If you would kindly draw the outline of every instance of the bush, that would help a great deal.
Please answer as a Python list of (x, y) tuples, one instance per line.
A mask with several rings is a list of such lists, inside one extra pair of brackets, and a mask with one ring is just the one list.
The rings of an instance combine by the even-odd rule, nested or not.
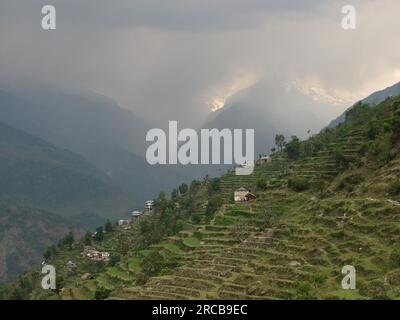
[(160, 276), (165, 276), (170, 275), (172, 274), (172, 270), (170, 268), (167, 267), (163, 268), (160, 272)]
[(309, 187), (309, 181), (305, 178), (298, 177), (294, 177), (294, 178), (289, 179), (288, 184), (289, 188), (297, 192), (301, 192), (307, 190)]
[(257, 187), (257, 189), (264, 191), (267, 189), (268, 185), (268, 183), (266, 179), (264, 178), (259, 178), (256, 183)]
[(360, 294), (371, 299), (378, 300), (386, 300), (388, 299), (387, 292), (388, 289), (385, 283), (384, 279), (377, 279), (369, 282), (363, 283), (360, 287), (360, 291), (359, 289)]
[(222, 206), (223, 202), (223, 201), (219, 195), (215, 195), (209, 199), (206, 210), (207, 215), (211, 215), (213, 214)]
[(400, 249), (396, 249), (391, 253), (390, 258), (390, 262), (393, 267), (400, 267)]
[(359, 160), (353, 156), (345, 155), (339, 150), (335, 150), (333, 156), (334, 159), (338, 165), (339, 166), (344, 169), (348, 169), (350, 166), (350, 164), (355, 163)]
[(339, 190), (344, 190), (344, 188), (347, 192), (351, 192), (355, 189), (353, 188), (358, 185), (364, 181), (365, 179), (362, 175), (355, 173), (356, 174), (351, 174), (343, 178), (338, 185), (336, 189)]
[(179, 233), (182, 229), (183, 231), (184, 225), (184, 221), (180, 219), (179, 218), (176, 222), (175, 229), (175, 233)]
[(148, 280), (149, 278), (145, 273), (141, 272), (140, 272), (136, 274), (135, 279), (136, 277), (135, 282), (135, 284), (138, 286), (144, 285)]
[(207, 186), (208, 192), (210, 195), (215, 193), (219, 191), (220, 191), (220, 182), (221, 182), (220, 178), (212, 178), (211, 180), (210, 178), (209, 184)]
[(200, 224), (201, 220), (201, 216), (197, 214), (194, 214), (191, 216), (191, 220), (193, 224), (196, 224), (194, 225)]
[(301, 145), (300, 141), (297, 137), (293, 136), (291, 141), (285, 145), (287, 146), (285, 148), (287, 154), (289, 158), (293, 160), (297, 160), (300, 156), (300, 149)]
[(379, 135), (380, 131), (380, 127), (378, 122), (376, 120), (369, 125), (367, 132), (367, 135), (370, 140), (375, 140), (375, 138)]
[(192, 192), (192, 193), (197, 191), (199, 190), (201, 186), (201, 182), (197, 180), (193, 180), (191, 183), (190, 188), (190, 192)]
[(110, 265), (112, 266), (116, 266), (120, 261), (120, 256), (117, 254), (112, 254), (110, 258)]
[(389, 194), (392, 196), (399, 195), (400, 193), (400, 180), (396, 181), (392, 183), (391, 184), (389, 188)]
[(95, 240), (96, 242), (100, 242), (104, 240), (104, 236), (103, 227), (101, 226), (97, 228), (96, 227)]
[(393, 135), (392, 136), (392, 141), (394, 142), (398, 140), (398, 136), (400, 135), (400, 110), (397, 110), (394, 114), (392, 119), (391, 122)]
[(372, 145), (371, 150), (371, 154), (377, 157), (385, 163), (388, 163), (393, 160), (396, 156), (396, 152), (393, 148), (392, 144), (387, 137), (382, 137), (381, 139), (375, 140), (375, 141)]
[(388, 283), (393, 286), (400, 286), (400, 269), (396, 269), (396, 270), (391, 271), (387, 276)]
[(155, 251), (152, 251), (152, 252), (145, 256), (141, 262), (140, 263), (140, 267), (141, 267), (144, 274), (149, 277), (157, 275), (161, 271), (164, 266), (164, 259), (159, 252)]
[(111, 222), (109, 221), (111, 220), (107, 220), (106, 225), (105, 223), (105, 227), (104, 229), (106, 233), (109, 233), (113, 231), (113, 227)]
[(179, 191), (182, 196), (186, 194), (188, 192), (189, 188), (187, 184), (185, 183), (183, 183), (183, 184), (179, 186)]
[(112, 291), (104, 288), (97, 288), (94, 295), (95, 300), (104, 300), (108, 298), (111, 292)]
[(313, 292), (314, 290), (311, 284), (307, 282), (298, 282), (295, 288), (296, 294), (295, 298), (299, 300), (311, 300), (315, 299)]
[(320, 272), (316, 272), (312, 277), (312, 282), (317, 285), (320, 285), (327, 281), (328, 277), (329, 279), (329, 274), (327, 274)]
[(314, 190), (319, 191), (322, 193), (324, 191), (328, 184), (326, 181), (322, 180), (317, 180), (319, 181), (314, 182), (312, 187), (313, 187)]

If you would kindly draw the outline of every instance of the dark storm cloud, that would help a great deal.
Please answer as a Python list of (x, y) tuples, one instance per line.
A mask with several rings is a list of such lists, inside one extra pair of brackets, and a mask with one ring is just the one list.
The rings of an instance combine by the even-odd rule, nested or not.
[(120, 0), (115, 1), (103, 0), (70, 1), (60, 0), (47, 1), (39, 0), (22, 1), (2, 0), (0, 16), (13, 19), (21, 17), (25, 19), (27, 14), (33, 15), (42, 5), (52, 4), (59, 10), (60, 16), (69, 21), (85, 25), (107, 25), (113, 27), (147, 27), (167, 29), (190, 30), (209, 30), (223, 28), (238, 28), (254, 26), (263, 21), (265, 15), (282, 12), (286, 13), (293, 12), (300, 13), (314, 10), (323, 2), (316, 0), (220, 0)]
[[(276, 79), (289, 82), (295, 80), (304, 91), (316, 88), (330, 99), (332, 94), (348, 100), (341, 108), (347, 107), (348, 102), (400, 79), (400, 47), (397, 43), (400, 30), (398, 17), (400, 2), (396, 0), (354, 0), (358, 16), (358, 30), (347, 32), (341, 28), (342, 6), (350, 1), (292, 0), (146, 0), (139, 1), (72, 0), (1, 0), (0, 5), (0, 86), (51, 85), (67, 90), (92, 90), (111, 97), (148, 120), (161, 123), (173, 118), (198, 125), (207, 115), (212, 99), (219, 101), (247, 85), (248, 79)], [(52, 3), (57, 8), (57, 30), (48, 32), (41, 29), (41, 6)]]

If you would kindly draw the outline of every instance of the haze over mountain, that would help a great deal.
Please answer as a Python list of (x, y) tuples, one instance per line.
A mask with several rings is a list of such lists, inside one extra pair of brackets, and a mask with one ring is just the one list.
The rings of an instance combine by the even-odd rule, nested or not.
[(21, 98), (13, 94), (0, 91), (0, 120), (16, 128), (22, 129), (40, 137), (60, 147), (69, 149), (80, 154), (102, 171), (118, 186), (140, 203), (153, 197), (162, 189), (168, 190), (184, 178), (167, 167), (156, 167), (148, 165), (144, 157), (145, 153), (145, 136), (149, 126), (129, 111), (121, 108), (112, 100), (99, 95), (86, 93), (86, 96), (74, 94), (61, 93), (54, 90), (45, 90), (41, 89), (27, 93)]
[(326, 1), (314, 0), (222, 0), (216, 1), (192, 0), (190, 4), (179, 1), (151, 0), (120, 1), (111, 4), (104, 0), (71, 1), (52, 0), (59, 14), (60, 24), (55, 32), (46, 32), (41, 29), (40, 0), (26, 1), (22, 9), (18, 1), (3, 0), (0, 5), (1, 27), (0, 88), (4, 88), (3, 84), (11, 84), (16, 88), (22, 88), (21, 83), (54, 86), (71, 93), (83, 88), (106, 95), (156, 127), (161, 126), (168, 120), (177, 120), (192, 128), (200, 126), (209, 112), (212, 100), (223, 98), (230, 94), (232, 87), (248, 78), (269, 78), (272, 82), (275, 75), (297, 79), (311, 87), (316, 83), (329, 92), (338, 92), (340, 97), (354, 97), (344, 108), (368, 94), (400, 79), (400, 48), (392, 43), (399, 35), (398, 20), (399, 0), (359, 0), (356, 5), (358, 22), (356, 30), (345, 30), (341, 27), (343, 0)]
[[(4, 203), (15, 203), (43, 208), (49, 210), (54, 211), (70, 218), (90, 210), (110, 216), (115, 215), (105, 209), (110, 205), (115, 206), (119, 202), (127, 208), (135, 203), (130, 198), (107, 176), (88, 162), (82, 157), (67, 150), (59, 148), (41, 139), (7, 125), (0, 123), (0, 201)], [(118, 205), (113, 211), (118, 213)]]
[(0, 282), (11, 280), (23, 271), (39, 263), (43, 253), (47, 246), (59, 240), (70, 230), (78, 231), (94, 227), (103, 222), (108, 218), (115, 219), (125, 216), (129, 209), (135, 205), (134, 201), (117, 186), (113, 182), (110, 178), (79, 155), (65, 149), (61, 149), (37, 137), (18, 129), (13, 128), (0, 122), (0, 277)]
[(293, 134), (301, 138), (305, 138), (309, 135), (308, 131), (315, 133), (319, 131), (330, 118), (335, 111), (331, 105), (323, 101), (318, 101), (300, 91), (294, 86), (287, 84), (283, 81), (262, 81), (247, 89), (243, 90), (229, 99), (225, 107), (215, 112), (202, 127), (206, 128), (255, 129), (255, 148), (256, 154), (269, 153), (271, 149), (275, 144), (275, 134), (284, 134), (288, 140)]
[[(391, 96), (396, 96), (400, 94), (400, 82), (397, 83), (385, 89), (375, 92), (364, 99), (361, 100), (361, 102), (371, 105), (372, 107), (382, 102), (387, 98)], [(346, 116), (346, 112), (352, 108), (349, 108), (343, 113), (338, 117), (335, 120), (331, 121), (328, 127), (332, 128), (345, 121)]]
[(0, 284), (14, 279), (23, 272), (42, 262), (43, 251), (49, 246), (54, 244), (70, 230), (74, 230), (78, 236), (84, 231), (75, 223), (49, 212), (35, 208), (20, 206), (22, 205), (5, 205), (0, 203)]

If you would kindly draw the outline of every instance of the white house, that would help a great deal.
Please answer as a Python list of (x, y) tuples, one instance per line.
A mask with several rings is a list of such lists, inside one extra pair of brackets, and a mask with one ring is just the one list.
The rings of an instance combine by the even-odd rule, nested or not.
[(272, 158), (269, 156), (265, 155), (260, 158), (260, 163), (263, 164), (267, 164), (271, 162), (272, 162)]
[(129, 221), (127, 220), (119, 220), (118, 223), (119, 226), (121, 226), (129, 224)]
[(154, 207), (154, 200), (150, 200), (145, 202), (145, 207), (148, 211), (152, 211)]
[(108, 260), (110, 256), (111, 255), (107, 252), (99, 252), (100, 255), (103, 260)]
[(90, 259), (90, 260), (97, 261), (105, 261), (105, 262), (109, 261), (110, 257), (110, 254), (107, 252), (101, 252), (90, 246), (85, 246), (84, 250), (82, 253), (83, 256)]
[(133, 219), (138, 217), (141, 216), (142, 213), (139, 211), (136, 210), (131, 212), (131, 216)]
[(238, 203), (243, 202), (247, 202), (256, 200), (257, 197), (248, 190), (244, 188), (239, 188), (241, 189), (235, 190), (234, 195), (234, 201)]

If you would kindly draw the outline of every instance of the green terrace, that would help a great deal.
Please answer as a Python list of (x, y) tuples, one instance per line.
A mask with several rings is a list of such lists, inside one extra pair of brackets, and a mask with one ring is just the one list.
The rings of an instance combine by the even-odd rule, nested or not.
[[(82, 245), (77, 244), (69, 250), (61, 250), (51, 261), (63, 277), (62, 288), (59, 294), (50, 294), (39, 289), (33, 291), (32, 298), (93, 299), (250, 299), (358, 299), (385, 298), (398, 299), (400, 295), (400, 258), (394, 249), (400, 239), (399, 200), (400, 188), (395, 183), (400, 171), (400, 163), (398, 156), (386, 162), (380, 158), (385, 152), (362, 153), (362, 149), (373, 144), (367, 134), (369, 122), (359, 121), (357, 113), (337, 128), (327, 130), (300, 145), (306, 151), (306, 143), (313, 143), (309, 152), (293, 159), (286, 150), (273, 153), (270, 163), (257, 163), (253, 174), (249, 176), (236, 176), (233, 170), (222, 176), (216, 189), (209, 188), (209, 181), (194, 183), (173, 201), (179, 203), (179, 209), (171, 209), (163, 196), (156, 199), (156, 206), (168, 208), (133, 222), (130, 229), (117, 227), (101, 241), (93, 244), (97, 250), (110, 252), (111, 259), (117, 253), (120, 258), (112, 263), (95, 263), (82, 256)], [(355, 265), (357, 272), (357, 290), (341, 289), (342, 269), (344, 265)], [(253, 202), (234, 203), (233, 194), (238, 188), (246, 188), (257, 196)], [(161, 222), (158, 226), (167, 230), (152, 242), (146, 242), (152, 235), (151, 230), (156, 216)], [(70, 260), (77, 264), (77, 271), (69, 272), (65, 264)], [(261, 189), (259, 180), (264, 179), (266, 183)], [(360, 108), (357, 112), (376, 112)], [(388, 133), (382, 133), (382, 141)], [(384, 104), (380, 108), (390, 108)], [(387, 117), (388, 112), (380, 112)], [(379, 140), (375, 147), (380, 148)]]

